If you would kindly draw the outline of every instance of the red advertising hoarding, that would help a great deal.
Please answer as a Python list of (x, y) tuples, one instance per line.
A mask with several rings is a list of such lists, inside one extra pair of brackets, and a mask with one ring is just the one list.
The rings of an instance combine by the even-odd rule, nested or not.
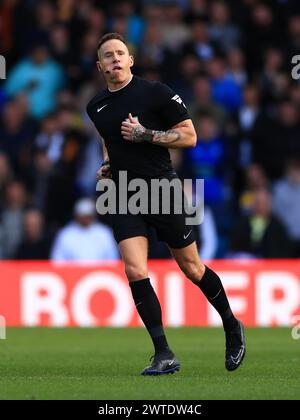
[[(14, 262), (0, 262), (1, 275), (0, 282), (0, 315), (4, 317), (7, 326), (141, 326), (124, 273), (123, 262), (101, 263), (95, 265), (69, 264), (52, 264), (48, 262)], [(249, 261), (217, 260), (209, 264), (220, 276), (235, 314), (248, 326), (281, 326), (292, 325), (300, 312), (300, 262), (295, 260), (259, 261)], [(174, 261), (149, 261), (149, 275), (161, 302), (165, 326), (211, 326), (220, 325), (220, 317), (203, 296), (199, 288), (186, 279)]]

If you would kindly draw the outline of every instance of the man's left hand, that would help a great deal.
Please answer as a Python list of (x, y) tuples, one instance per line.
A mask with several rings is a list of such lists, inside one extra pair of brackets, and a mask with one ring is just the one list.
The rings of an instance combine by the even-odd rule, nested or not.
[(128, 118), (124, 121), (122, 122), (121, 129), (121, 133), (124, 139), (128, 141), (136, 142), (137, 143), (143, 142), (142, 135), (146, 130), (139, 122), (137, 117), (133, 117), (131, 113), (129, 113)]

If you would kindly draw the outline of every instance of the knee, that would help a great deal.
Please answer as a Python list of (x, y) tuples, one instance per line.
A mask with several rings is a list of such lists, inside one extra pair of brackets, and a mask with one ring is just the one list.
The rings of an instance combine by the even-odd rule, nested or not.
[(182, 267), (181, 266), (182, 270), (188, 279), (195, 283), (198, 283), (202, 278), (204, 274), (205, 270), (205, 265), (199, 261), (185, 261)]
[(147, 268), (144, 268), (140, 266), (132, 264), (126, 264), (125, 267), (125, 272), (127, 277), (129, 281), (135, 281), (143, 279), (148, 277), (148, 275)]

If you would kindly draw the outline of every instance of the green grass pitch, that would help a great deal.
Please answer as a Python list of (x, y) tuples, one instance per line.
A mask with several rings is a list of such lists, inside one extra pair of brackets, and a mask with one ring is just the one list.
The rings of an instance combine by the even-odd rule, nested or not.
[(169, 400), (194, 399), (198, 400), (213, 399), (300, 399), (300, 340), (292, 340), (290, 328), (246, 328), (247, 352), (243, 365), (236, 372), (227, 372), (224, 367), (224, 334), (221, 328), (167, 328), (167, 335), (172, 348), (181, 362), (182, 368), (179, 373), (157, 377), (142, 377), (139, 372), (148, 364), (148, 360), (152, 353), (152, 346), (145, 330), (140, 328), (7, 328), (6, 340), (0, 340), (0, 399), (92, 399), (96, 400), (119, 399), (133, 400), (146, 399), (165, 399)]

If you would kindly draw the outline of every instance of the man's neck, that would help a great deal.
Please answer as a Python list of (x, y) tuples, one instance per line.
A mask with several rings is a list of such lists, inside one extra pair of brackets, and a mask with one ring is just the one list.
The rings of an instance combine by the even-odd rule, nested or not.
[(123, 82), (116, 84), (108, 84), (108, 89), (110, 92), (114, 92), (119, 90), (123, 88), (128, 85), (131, 81), (133, 77), (133, 76), (131, 73), (128, 78)]

